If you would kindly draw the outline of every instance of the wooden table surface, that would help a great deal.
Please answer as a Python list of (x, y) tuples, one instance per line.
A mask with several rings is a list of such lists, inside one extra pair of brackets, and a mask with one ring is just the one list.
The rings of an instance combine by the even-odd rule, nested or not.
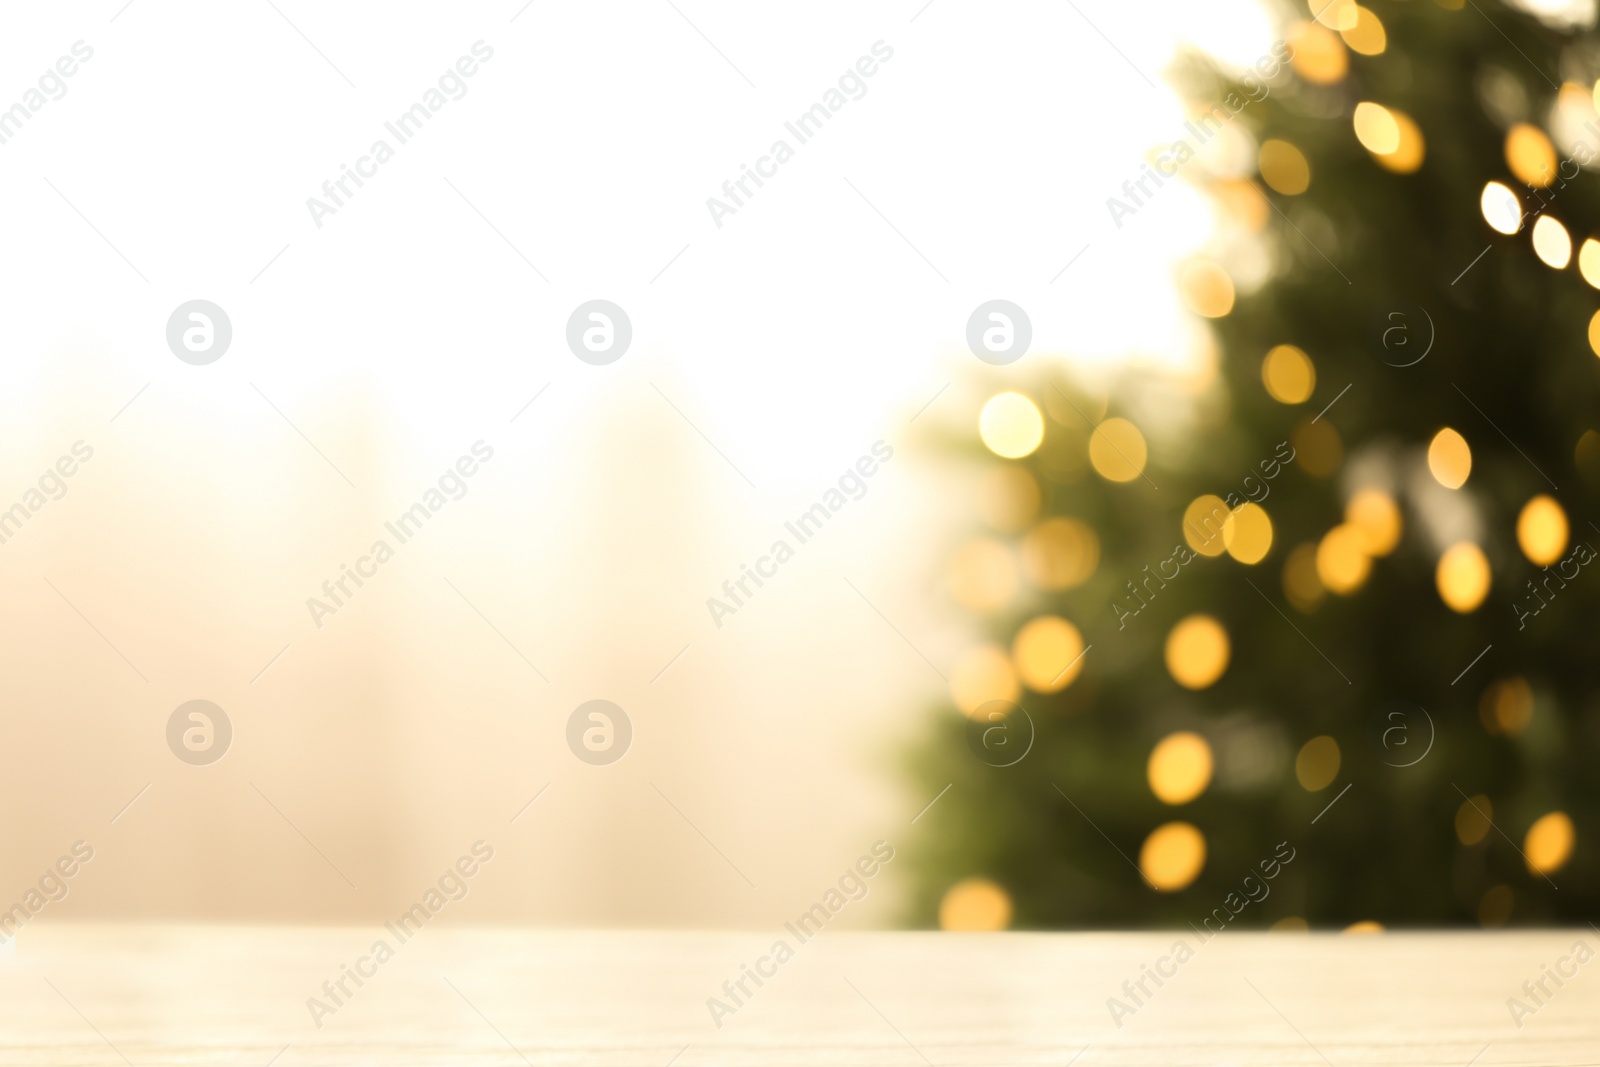
[[(1157, 1064), (1568, 1065), (1600, 1063), (1600, 935), (1593, 929), (1529, 933), (1324, 935), (1226, 933), (1203, 945), (1191, 931), (1181, 935), (1194, 954), (1180, 963), (1170, 953), (1180, 934), (957, 934), (823, 932), (803, 944), (789, 932), (696, 934), (425, 928), (403, 943), (385, 928), (44, 926), (24, 930), (13, 959), (0, 957), (0, 1064), (28, 1064), (309, 1064), (845, 1065)], [(781, 938), (794, 950), (792, 959), (760, 962), (769, 976), (736, 1003), (722, 989)], [(336, 1004), (322, 986), (358, 964), (371, 977), (346, 981)], [(715, 1021), (706, 1001), (718, 996), (733, 1012)], [(367, 955), (381, 938), (394, 952), (381, 964)], [(1171, 974), (1137, 988), (1143, 965)], [(315, 995), (331, 1010), (315, 1021), (307, 1000)], [(1128, 1007), (1113, 1019), (1112, 996)]]

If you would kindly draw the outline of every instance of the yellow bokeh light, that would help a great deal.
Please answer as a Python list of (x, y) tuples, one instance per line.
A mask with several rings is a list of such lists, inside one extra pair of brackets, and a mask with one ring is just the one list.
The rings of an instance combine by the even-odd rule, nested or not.
[(1269, 933), (1305, 933), (1310, 931), (1309, 923), (1303, 917), (1289, 916), (1278, 920), (1269, 927)]
[(1600, 242), (1592, 238), (1587, 238), (1579, 249), (1578, 260), (1579, 270), (1586, 283), (1595, 288), (1600, 289)]
[(1520, 512), (1516, 528), (1519, 546), (1530, 561), (1539, 566), (1547, 566), (1557, 561), (1566, 550), (1569, 538), (1569, 526), (1567, 516), (1561, 505), (1548, 495), (1541, 494), (1530, 499)]
[(1556, 151), (1549, 137), (1537, 127), (1523, 121), (1513, 125), (1507, 133), (1504, 144), (1505, 160), (1513, 175), (1521, 182), (1539, 189), (1548, 186), (1555, 179), (1558, 162)]
[(1553, 217), (1547, 215), (1539, 218), (1535, 223), (1532, 233), (1532, 242), (1536, 254), (1546, 265), (1556, 269), (1564, 269), (1570, 262), (1572, 254), (1572, 242), (1566, 227)]
[(1259, 171), (1263, 180), (1272, 189), (1284, 195), (1297, 195), (1306, 191), (1311, 181), (1311, 170), (1306, 157), (1295, 145), (1280, 139), (1270, 139), (1263, 142), (1259, 150), (1258, 161)]
[(1265, 557), (1270, 550), (1273, 538), (1273, 528), (1267, 513), (1261, 506), (1253, 502), (1246, 502), (1230, 514), (1223, 527), (1223, 540), (1228, 554), (1240, 562), (1247, 564), (1255, 564)]
[(1296, 757), (1295, 766), (1296, 778), (1302, 788), (1310, 792), (1317, 792), (1329, 786), (1338, 774), (1341, 762), (1341, 754), (1337, 741), (1329, 736), (1323, 735), (1311, 739), (1303, 745)]
[(1355, 0), (1308, 0), (1308, 4), (1316, 21), (1332, 30), (1343, 31), (1354, 28), (1358, 24), (1360, 8)]
[(1492, 806), (1487, 795), (1477, 795), (1463, 802), (1456, 812), (1455, 821), (1455, 829), (1458, 839), (1462, 844), (1470, 846), (1482, 841), (1492, 828)]
[(1371, 558), (1366, 549), (1366, 538), (1359, 527), (1346, 523), (1332, 528), (1323, 538), (1316, 549), (1316, 575), (1326, 589), (1340, 595), (1349, 595), (1364, 583), (1370, 572)]
[(1357, 6), (1353, 25), (1341, 30), (1341, 35), (1351, 50), (1363, 55), (1372, 56), (1381, 54), (1386, 48), (1387, 40), (1386, 31), (1380, 19), (1369, 9)]
[(1291, 605), (1303, 613), (1313, 612), (1322, 600), (1325, 590), (1318, 573), (1317, 564), (1318, 544), (1304, 543), (1295, 547), (1286, 557), (1283, 574), (1283, 582), (1285, 594)]
[(1214, 557), (1222, 555), (1227, 550), (1222, 533), (1231, 511), (1223, 499), (1214, 495), (1208, 494), (1198, 497), (1186, 508), (1183, 519), (1183, 534), (1189, 546), (1202, 555)]
[(1044, 426), (1043, 418), (1037, 406), (1027, 397), (1015, 392), (1004, 392), (992, 397), (982, 409), (979, 422), (980, 435), (984, 443), (992, 452), (1004, 458), (1015, 459), (1029, 455), (1037, 449), (1043, 440)]
[(1486, 557), (1478, 546), (1469, 542), (1462, 542), (1449, 547), (1441, 557), (1436, 570), (1436, 582), (1441, 599), (1454, 611), (1464, 614), (1473, 611), (1481, 604), (1489, 589), (1491, 575)]
[(1217, 318), (1225, 316), (1232, 310), (1235, 299), (1235, 290), (1231, 277), (1219, 266), (1211, 262), (1197, 261), (1186, 264), (1180, 273), (1178, 283), (1179, 291), (1186, 305), (1196, 314), (1209, 318)]
[(979, 514), (992, 529), (1002, 533), (1015, 533), (1026, 527), (1038, 514), (1042, 498), (1040, 487), (1032, 473), (1020, 466), (1007, 465), (994, 467), (984, 473), (978, 485), (977, 504)]
[(1526, 730), (1534, 715), (1535, 707), (1533, 689), (1524, 677), (1517, 676), (1496, 681), (1487, 687), (1480, 698), (1479, 709), (1480, 718), (1487, 732), (1494, 735), (1516, 737)]
[(1402, 521), (1400, 509), (1394, 499), (1382, 490), (1369, 488), (1357, 492), (1347, 504), (1345, 516), (1348, 524), (1357, 528), (1362, 535), (1364, 551), (1370, 556), (1379, 557), (1389, 554), (1398, 544), (1402, 531)]
[(999, 700), (1015, 703), (1021, 694), (1019, 683), (1010, 658), (1004, 650), (995, 645), (985, 644), (968, 649), (958, 657), (950, 673), (949, 685), (952, 699), (958, 709), (968, 716), (974, 715), (980, 707), (992, 700)]
[(980, 614), (991, 614), (1009, 605), (1017, 593), (1020, 584), (1015, 555), (1007, 545), (993, 538), (975, 538), (962, 545), (951, 559), (947, 573), (947, 586), (953, 598), (965, 609)]
[(1089, 453), (1091, 464), (1102, 477), (1114, 482), (1127, 482), (1139, 477), (1144, 471), (1147, 458), (1147, 446), (1142, 434), (1134, 424), (1124, 419), (1115, 417), (1101, 421), (1089, 439)]
[(1472, 458), (1470, 447), (1460, 433), (1446, 426), (1437, 432), (1430, 443), (1427, 458), (1430, 471), (1439, 484), (1449, 489), (1459, 489), (1467, 480), (1471, 472)]
[(1181, 620), (1170, 632), (1165, 642), (1164, 657), (1169, 672), (1180, 685), (1192, 690), (1204, 689), (1215, 683), (1227, 669), (1231, 653), (1230, 644), (1226, 629), (1210, 615), (1196, 614)]
[(1571, 818), (1563, 812), (1555, 811), (1540, 817), (1527, 831), (1523, 849), (1530, 872), (1534, 874), (1545, 875), (1558, 871), (1569, 860), (1575, 844), (1575, 830)]
[(1503, 885), (1497, 885), (1485, 892), (1478, 905), (1478, 916), (1481, 925), (1487, 929), (1502, 927), (1509, 919), (1514, 908), (1515, 900), (1514, 894), (1510, 887)]
[(1390, 153), (1373, 156), (1380, 165), (1393, 173), (1406, 174), (1413, 173), (1421, 167), (1426, 155), (1426, 143), (1421, 130), (1410, 116), (1402, 112), (1390, 108), (1390, 115), (1395, 123), (1399, 138), (1398, 146)]
[(1314, 477), (1327, 477), (1338, 471), (1343, 459), (1342, 439), (1329, 418), (1303, 421), (1291, 432), (1291, 442), (1296, 454), (1295, 464)]
[(1013, 658), (1016, 670), (1024, 685), (1039, 693), (1053, 693), (1066, 688), (1081, 673), (1084, 663), (1084, 644), (1080, 633), (1074, 625), (1059, 617), (1051, 615), (1035, 618), (1022, 627), (1013, 642)]
[(1147, 837), (1140, 850), (1139, 865), (1142, 874), (1153, 887), (1162, 892), (1175, 892), (1187, 887), (1198, 877), (1204, 867), (1206, 856), (1206, 844), (1203, 833), (1191, 824), (1179, 821), (1167, 823), (1157, 828)]
[(1202, 794), (1211, 780), (1214, 764), (1211, 746), (1201, 735), (1190, 731), (1180, 731), (1167, 736), (1152, 749), (1147, 766), (1147, 777), (1151, 790), (1158, 799), (1169, 805), (1181, 805), (1191, 801)]
[(1022, 541), (1022, 559), (1024, 571), (1032, 585), (1047, 591), (1062, 591), (1080, 586), (1093, 575), (1099, 561), (1099, 541), (1094, 529), (1087, 524), (1072, 518), (1057, 517), (1045, 520), (1027, 534)]
[(1273, 399), (1285, 404), (1299, 404), (1309, 398), (1314, 390), (1316, 378), (1314, 364), (1304, 351), (1293, 345), (1281, 344), (1271, 349), (1263, 360), (1262, 377), (1266, 389)]
[(1347, 73), (1349, 61), (1346, 47), (1338, 35), (1327, 28), (1311, 22), (1297, 22), (1288, 30), (1287, 41), (1292, 50), (1291, 63), (1296, 72), (1307, 82), (1320, 85), (1330, 85), (1342, 80)]
[(1372, 102), (1359, 102), (1354, 110), (1353, 119), (1354, 130), (1358, 140), (1369, 152), (1380, 156), (1390, 154), (1399, 149), (1401, 142), (1400, 127), (1394, 116), (1387, 108)]
[(1385, 932), (1385, 927), (1379, 922), (1372, 920), (1363, 920), (1350, 925), (1341, 932), (1345, 934), (1357, 935), (1378, 934)]
[(991, 880), (984, 878), (968, 878), (951, 887), (943, 896), (939, 909), (939, 920), (941, 931), (988, 932), (1004, 930), (1010, 925), (1013, 909), (1011, 899), (1004, 889)]
[(1272, 209), (1270, 203), (1262, 197), (1257, 187), (1249, 181), (1233, 179), (1222, 179), (1213, 182), (1208, 190), (1226, 216), (1236, 221), (1250, 232), (1261, 232), (1270, 220)]
[(1600, 357), (1600, 311), (1597, 311), (1590, 321), (1588, 329), (1588, 338), (1592, 351)]
[(1508, 235), (1516, 233), (1521, 226), (1523, 217), (1521, 203), (1516, 194), (1501, 182), (1487, 182), (1480, 197), (1480, 208), (1486, 222), (1497, 232)]

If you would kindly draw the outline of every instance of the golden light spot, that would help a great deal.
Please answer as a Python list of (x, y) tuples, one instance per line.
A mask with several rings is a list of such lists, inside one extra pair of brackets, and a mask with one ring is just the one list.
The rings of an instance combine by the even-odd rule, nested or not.
[(1333, 30), (1344, 31), (1355, 27), (1358, 22), (1360, 9), (1355, 0), (1309, 0), (1309, 5), (1317, 22)]
[(1262, 377), (1266, 390), (1275, 400), (1285, 404), (1299, 404), (1309, 398), (1314, 390), (1316, 377), (1313, 363), (1304, 351), (1293, 345), (1281, 344), (1271, 349), (1263, 360)]
[(1485, 892), (1479, 903), (1478, 914), (1480, 925), (1487, 929), (1503, 927), (1513, 913), (1515, 900), (1513, 891), (1506, 885), (1496, 885)]
[(1033, 585), (1046, 591), (1059, 591), (1079, 587), (1093, 575), (1099, 560), (1098, 538), (1093, 528), (1078, 519), (1059, 517), (1045, 520), (1027, 534), (1022, 541), (1022, 560), (1024, 571)]
[(1508, 235), (1516, 233), (1522, 224), (1522, 210), (1520, 201), (1515, 193), (1502, 183), (1491, 181), (1485, 185), (1480, 198), (1480, 209), (1486, 222), (1497, 232)]
[(1481, 720), (1488, 733), (1514, 737), (1520, 735), (1531, 722), (1535, 710), (1534, 695), (1530, 684), (1521, 676), (1497, 681), (1486, 688), (1480, 699), (1479, 710)]
[(1232, 310), (1235, 298), (1235, 289), (1231, 278), (1221, 267), (1209, 262), (1196, 261), (1186, 264), (1180, 273), (1178, 282), (1180, 294), (1188, 307), (1197, 314), (1209, 318), (1217, 318), (1225, 316)]
[(1285, 594), (1291, 605), (1303, 613), (1308, 613), (1316, 609), (1323, 597), (1325, 590), (1318, 573), (1317, 557), (1319, 545), (1312, 543), (1304, 543), (1295, 547), (1286, 557), (1283, 575), (1283, 582)]
[(1546, 215), (1540, 217), (1535, 223), (1532, 233), (1532, 240), (1535, 253), (1546, 265), (1556, 269), (1563, 269), (1570, 263), (1572, 252), (1572, 242), (1566, 227), (1553, 217)]
[(1034, 452), (1042, 442), (1044, 430), (1043, 418), (1037, 406), (1027, 397), (1015, 392), (1003, 392), (991, 398), (982, 409), (979, 422), (980, 435), (985, 445), (995, 454), (1008, 459), (1021, 458)]
[(1359, 527), (1346, 523), (1335, 527), (1326, 533), (1316, 549), (1316, 576), (1327, 590), (1340, 595), (1350, 595), (1364, 583), (1370, 572), (1371, 558), (1366, 550), (1366, 538)]
[(1591, 318), (1588, 330), (1588, 338), (1592, 351), (1598, 356), (1600, 356), (1600, 311), (1597, 311), (1595, 315)]
[(1558, 163), (1557, 153), (1549, 137), (1539, 128), (1524, 121), (1513, 125), (1507, 133), (1504, 144), (1505, 160), (1513, 175), (1521, 182), (1539, 188), (1547, 187), (1554, 180)]
[(1273, 536), (1273, 528), (1267, 512), (1259, 505), (1253, 502), (1247, 502), (1232, 512), (1223, 526), (1223, 540), (1228, 554), (1241, 563), (1255, 564), (1265, 557), (1271, 548)]
[(1230, 644), (1226, 630), (1215, 618), (1201, 613), (1186, 617), (1173, 627), (1166, 639), (1164, 653), (1166, 666), (1173, 678), (1181, 685), (1192, 690), (1204, 689), (1215, 683), (1226, 670), (1230, 657)]
[(1274, 190), (1285, 195), (1297, 195), (1306, 191), (1311, 181), (1311, 170), (1304, 154), (1292, 143), (1278, 139), (1270, 139), (1263, 142), (1259, 150), (1258, 163), (1262, 179)]
[(1211, 780), (1214, 764), (1212, 749), (1202, 735), (1189, 731), (1181, 731), (1169, 735), (1156, 745), (1152, 751), (1147, 764), (1147, 777), (1151, 790), (1158, 799), (1169, 805), (1179, 805), (1191, 801), (1202, 794)]
[(1297, 465), (1313, 477), (1328, 477), (1337, 471), (1342, 463), (1343, 456), (1342, 439), (1329, 420), (1324, 418), (1316, 421), (1307, 420), (1298, 425), (1291, 434), (1291, 443), (1295, 452)]
[(1568, 862), (1575, 843), (1575, 830), (1571, 818), (1560, 810), (1541, 816), (1529, 829), (1526, 835), (1523, 849), (1530, 873), (1544, 875), (1556, 872)]
[(1009, 926), (1013, 911), (1011, 899), (1004, 889), (992, 880), (974, 877), (966, 879), (953, 886), (944, 894), (939, 907), (939, 920), (941, 931), (988, 932), (1004, 930)]
[(1374, 13), (1366, 8), (1357, 6), (1355, 13), (1354, 24), (1342, 30), (1341, 35), (1348, 46), (1357, 53), (1369, 56), (1379, 55), (1385, 50), (1387, 42), (1386, 32), (1382, 23)]
[(1391, 154), (1400, 147), (1401, 137), (1399, 125), (1390, 111), (1381, 105), (1371, 102), (1359, 102), (1354, 110), (1353, 125), (1358, 141), (1371, 153), (1379, 156)]
[(1009, 657), (1003, 649), (991, 644), (982, 644), (966, 650), (957, 659), (951, 671), (949, 685), (952, 699), (958, 709), (970, 717), (982, 706), (992, 700), (1000, 700), (1015, 703), (1021, 694), (1019, 682)]
[(1384, 933), (1385, 927), (1378, 921), (1366, 920), (1354, 923), (1344, 929), (1343, 933), (1355, 935), (1378, 934)]
[(1436, 583), (1441, 597), (1452, 610), (1463, 614), (1471, 612), (1481, 604), (1490, 587), (1490, 571), (1486, 557), (1478, 546), (1469, 542), (1462, 542), (1449, 547), (1441, 558), (1436, 569)]
[(994, 538), (976, 538), (963, 544), (951, 559), (947, 574), (947, 586), (953, 598), (965, 609), (981, 614), (990, 614), (1008, 606), (1015, 596), (1020, 585), (1014, 553), (1008, 546)]
[(1222, 555), (1226, 550), (1222, 532), (1231, 511), (1223, 499), (1214, 495), (1209, 494), (1198, 497), (1186, 508), (1183, 519), (1183, 531), (1186, 541), (1193, 550), (1203, 555), (1213, 557)]
[(1292, 47), (1291, 64), (1300, 77), (1313, 84), (1326, 85), (1337, 83), (1346, 76), (1349, 62), (1346, 48), (1338, 35), (1326, 28), (1311, 22), (1296, 22), (1289, 30), (1286, 41)]
[(1303, 917), (1289, 916), (1276, 921), (1269, 929), (1269, 933), (1298, 933), (1309, 932), (1309, 924)]
[(1331, 784), (1337, 775), (1341, 764), (1341, 754), (1337, 741), (1330, 736), (1323, 735), (1311, 739), (1303, 745), (1296, 757), (1295, 766), (1296, 777), (1301, 787), (1310, 792), (1317, 792)]
[(1391, 553), (1398, 544), (1403, 529), (1400, 510), (1394, 499), (1380, 489), (1368, 488), (1357, 492), (1347, 504), (1345, 515), (1347, 524), (1355, 527), (1361, 533), (1363, 550), (1371, 557), (1381, 557)]
[(1588, 237), (1583, 243), (1578, 254), (1578, 261), (1580, 273), (1586, 283), (1595, 288), (1600, 288), (1600, 241)]
[(1206, 841), (1200, 830), (1186, 822), (1177, 821), (1164, 824), (1151, 832), (1141, 847), (1139, 861), (1140, 869), (1147, 881), (1156, 889), (1163, 892), (1175, 892), (1187, 887), (1197, 878), (1203, 869), (1206, 857)]
[(1412, 173), (1419, 169), (1425, 159), (1426, 151), (1425, 139), (1420, 128), (1410, 116), (1400, 111), (1391, 109), (1390, 116), (1394, 120), (1399, 137), (1399, 143), (1392, 152), (1373, 156), (1378, 164), (1393, 173), (1406, 174)]
[(1089, 440), (1089, 456), (1092, 465), (1101, 476), (1113, 482), (1128, 482), (1140, 476), (1144, 470), (1147, 458), (1147, 447), (1143, 435), (1134, 424), (1124, 419), (1113, 417), (1103, 421), (1096, 427)]
[(1541, 494), (1530, 499), (1520, 512), (1517, 524), (1517, 537), (1519, 545), (1527, 558), (1536, 565), (1547, 566), (1557, 561), (1567, 549), (1569, 535), (1568, 519), (1561, 505), (1548, 495)]
[(1449, 489), (1458, 489), (1469, 479), (1472, 463), (1471, 450), (1464, 438), (1452, 428), (1446, 427), (1437, 432), (1430, 443), (1427, 458), (1430, 471), (1439, 484)]
[(1038, 514), (1042, 497), (1038, 482), (1030, 472), (1021, 466), (1007, 465), (993, 467), (985, 472), (979, 481), (977, 507), (980, 516), (992, 529), (1002, 533), (1015, 533), (1026, 527)]
[(1257, 188), (1249, 181), (1232, 179), (1214, 181), (1208, 189), (1224, 213), (1251, 232), (1261, 232), (1270, 220), (1271, 206), (1260, 194)]
[(1483, 840), (1492, 828), (1492, 804), (1487, 796), (1481, 794), (1467, 799), (1458, 809), (1455, 816), (1455, 831), (1459, 841), (1464, 845), (1472, 846)]
[(1082, 672), (1084, 647), (1080, 632), (1074, 625), (1059, 617), (1051, 615), (1035, 618), (1022, 627), (1013, 642), (1013, 660), (1021, 680), (1029, 689), (1042, 693), (1054, 693), (1066, 688)]

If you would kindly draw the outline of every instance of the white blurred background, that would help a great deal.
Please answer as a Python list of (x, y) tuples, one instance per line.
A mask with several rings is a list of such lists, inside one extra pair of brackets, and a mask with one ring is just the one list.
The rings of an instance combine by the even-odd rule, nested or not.
[[(114, 1), (8, 7), (0, 16), (0, 106), (10, 106), (79, 39), (95, 54), (0, 150), (6, 343), (0, 362), (0, 509), (81, 439), (95, 450), (68, 488), (1, 547), (0, 739), (0, 902), (9, 903), (78, 838), (97, 853), (45, 920), (117, 917), (338, 921), (392, 917), (480, 838), (497, 850), (455, 918), (586, 925), (769, 926), (808, 906), (871, 842), (925, 832), (896, 755), (942, 701), (942, 672), (964, 639), (938, 564), (972, 517), (970, 496), (936, 457), (941, 426), (966, 425), (1007, 376), (1056, 365), (1093, 382), (1132, 368), (1204, 375), (1205, 337), (1171, 290), (1174, 267), (1216, 238), (1210, 200), (1176, 182), (1118, 230), (1104, 207), (1151, 147), (1174, 140), (1186, 114), (1161, 75), (1185, 41), (1246, 64), (1269, 51), (1276, 24), (1250, 0), (969, 4), (954, 0), (749, 6), (713, 0), (359, 5)], [(745, 608), (716, 628), (705, 605), (880, 438), (896, 456)], [(480, 438), (495, 457), (320, 630), (305, 605)], [(479, 39), (495, 51), (466, 87), (318, 230), (304, 203), (357, 157)], [(881, 40), (894, 58), (720, 230), (704, 205)], [(1035, 339), (1024, 362), (996, 371), (972, 358), (963, 335), (972, 308), (998, 296), (1028, 309)], [(166, 718), (189, 699), (214, 700), (234, 721), (233, 749), (211, 768), (185, 766), (165, 748)], [(633, 750), (609, 768), (583, 765), (565, 747), (567, 715), (595, 697), (616, 701), (633, 719)], [(615, 300), (632, 317), (633, 347), (607, 368), (582, 364), (564, 346), (566, 317), (590, 298)], [(198, 297), (223, 306), (235, 333), (224, 359), (200, 368), (177, 361), (163, 338), (173, 308)], [(896, 919), (893, 865), (849, 923)]]

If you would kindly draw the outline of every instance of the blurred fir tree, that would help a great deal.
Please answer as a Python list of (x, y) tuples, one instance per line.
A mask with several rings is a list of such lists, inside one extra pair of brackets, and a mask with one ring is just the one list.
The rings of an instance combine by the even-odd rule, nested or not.
[[(1176, 75), (1197, 119), (1229, 96), (1256, 97), (1215, 136), (1247, 150), (1249, 176), (1224, 178), (1201, 157), (1167, 179), (1201, 184), (1229, 220), (1212, 259), (1186, 268), (1178, 284), (1192, 309), (1211, 319), (1218, 373), (1189, 404), (1191, 425), (1178, 437), (1159, 424), (1172, 397), (1086, 395), (1066, 380), (995, 374), (1043, 414), (1043, 443), (1020, 459), (996, 458), (1030, 446), (1027, 406), (994, 400), (981, 417), (987, 469), (972, 510), (987, 526), (951, 559), (951, 590), (992, 635), (950, 669), (950, 697), (912, 763), (924, 797), (952, 787), (922, 818), (909, 852), (918, 873), (913, 920), (957, 928), (1115, 926), (1274, 925), (1579, 923), (1600, 916), (1600, 565), (1591, 565), (1600, 542), (1600, 315), (1600, 178), (1600, 119), (1595, 110), (1600, 38), (1487, 0), (1314, 0), (1282, 20), (1293, 53), (1266, 92), (1197, 61)], [(1271, 894), (1240, 907), (1250, 874)], [(1281, 841), (1295, 857), (1263, 880)]]

